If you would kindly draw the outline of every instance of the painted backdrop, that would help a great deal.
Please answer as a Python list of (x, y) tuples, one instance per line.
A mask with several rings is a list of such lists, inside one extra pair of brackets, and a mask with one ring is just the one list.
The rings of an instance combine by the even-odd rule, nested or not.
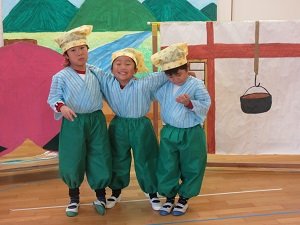
[(216, 20), (217, 5), (215, 0), (122, 0), (114, 0), (108, 1), (102, 0), (4, 0), (2, 9), (4, 37), (7, 41), (12, 40), (26, 39), (37, 41), (37, 45), (21, 42), (7, 45), (0, 48), (0, 105), (1, 109), (0, 114), (0, 156), (5, 155), (21, 145), (27, 139), (46, 149), (57, 150), (57, 143), (56, 139), (59, 131), (60, 122), (54, 121), (52, 112), (46, 102), (52, 76), (62, 68), (62, 59), (60, 50), (53, 40), (59, 33), (84, 24), (91, 24), (94, 28), (93, 33), (89, 37), (89, 62), (104, 69), (109, 70), (111, 53), (124, 47), (133, 47), (143, 52), (145, 56), (147, 66), (151, 69), (150, 57), (152, 49), (150, 26), (146, 22), (171, 21), (212, 21)]

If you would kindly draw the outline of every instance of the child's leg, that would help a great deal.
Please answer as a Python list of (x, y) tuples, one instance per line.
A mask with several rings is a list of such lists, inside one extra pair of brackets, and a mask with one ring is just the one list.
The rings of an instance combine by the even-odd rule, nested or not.
[(128, 128), (127, 118), (114, 117), (109, 126), (109, 136), (112, 148), (112, 178), (111, 182), (109, 186), (112, 190), (112, 196), (107, 199), (107, 203), (106, 208), (113, 208), (117, 202), (121, 201), (121, 190), (129, 185), (130, 179), (131, 155), (131, 146), (130, 146), (128, 133), (132, 132)]
[(107, 199), (106, 208), (113, 208), (117, 202), (119, 202), (121, 199), (121, 189), (114, 189), (113, 188), (112, 193), (111, 197), (110, 197)]
[(187, 137), (184, 145), (180, 146), (180, 158), (181, 178), (182, 182), (178, 191), (179, 195), (186, 198), (190, 198), (198, 195), (200, 192), (204, 175), (207, 162), (207, 155), (206, 148), (205, 135), (203, 130), (200, 126), (196, 126), (185, 130), (185, 136)]
[(178, 216), (185, 214), (188, 207), (188, 199), (199, 194), (201, 187), (203, 179), (207, 161), (206, 144), (205, 139), (205, 135), (203, 130), (200, 126), (197, 126), (184, 130), (185, 135), (183, 136), (187, 137), (184, 144), (180, 146), (180, 158), (181, 178), (182, 182), (179, 189), (179, 195), (180, 197), (172, 213), (173, 215)]
[[(85, 158), (85, 148), (83, 148), (84, 144), (84, 134), (79, 123), (79, 117), (72, 122), (71, 122), (63, 118), (62, 126), (60, 134), (59, 151), (59, 169), (60, 175), (63, 181), (67, 184), (69, 188), (69, 192), (70, 202), (66, 209), (66, 215), (72, 217), (78, 215), (79, 204), (79, 188), (84, 179), (85, 167), (85, 162), (80, 159)], [(69, 153), (72, 152), (72, 154)]]
[[(86, 116), (86, 121), (85, 125), (86, 135), (88, 141), (87, 144), (88, 148), (87, 152), (86, 169), (86, 174), (88, 182), (92, 189), (94, 189), (96, 193), (97, 200), (93, 202), (96, 210), (100, 215), (105, 215), (106, 195), (105, 188), (108, 186), (111, 178), (112, 170), (112, 165), (111, 150), (109, 142), (108, 134), (107, 130), (106, 121), (102, 111), (96, 111)], [(101, 171), (101, 173), (98, 172)]]
[(93, 190), (97, 190), (106, 188), (109, 184), (111, 179), (112, 173), (112, 163), (111, 146), (110, 146), (108, 134), (105, 117), (102, 111), (97, 111), (92, 113), (85, 116), (85, 133), (87, 149), (86, 162), (86, 172), (87, 180), (90, 186)]
[(158, 144), (152, 124), (150, 120), (145, 117), (134, 119), (135, 120), (130, 121), (131, 131), (130, 138), (132, 145), (133, 153), (135, 164), (135, 168), (137, 179), (141, 188), (145, 193), (149, 193), (149, 198), (151, 205), (154, 210), (158, 210), (162, 207), (159, 199), (157, 196), (157, 181), (155, 172), (157, 167), (158, 149)]
[(168, 125), (166, 125), (162, 128), (161, 132), (159, 156), (158, 162), (157, 173), (156, 171), (158, 182), (158, 191), (160, 195), (167, 196), (176, 196), (178, 192), (179, 188), (180, 171), (179, 166), (179, 162), (178, 137), (180, 137), (180, 132), (179, 134), (178, 129)]
[(106, 199), (105, 195), (106, 197), (106, 192), (104, 188), (100, 189), (97, 189), (95, 190), (96, 194), (97, 200), (93, 202), (93, 206), (94, 205), (96, 210), (100, 215), (104, 215), (105, 213)]
[(70, 202), (66, 209), (66, 215), (70, 217), (73, 217), (78, 215), (78, 211), (80, 204), (80, 195), (79, 188), (75, 188), (73, 189), (69, 188), (69, 192)]
[(79, 114), (78, 117), (72, 122), (68, 121), (67, 119), (63, 119), (62, 124), (59, 140), (59, 170), (60, 176), (64, 182), (68, 185), (69, 188), (74, 189), (80, 187), (80, 186), (84, 179), (85, 169), (86, 168), (85, 164), (85, 160), (81, 160), (86, 158), (85, 136), (80, 122), (81, 118)]

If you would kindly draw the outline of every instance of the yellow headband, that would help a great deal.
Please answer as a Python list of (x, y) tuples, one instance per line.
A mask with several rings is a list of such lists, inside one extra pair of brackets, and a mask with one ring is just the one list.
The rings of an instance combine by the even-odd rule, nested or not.
[(131, 58), (135, 63), (137, 68), (137, 72), (142, 72), (140, 73), (147, 72), (149, 71), (145, 65), (144, 58), (142, 53), (138, 51), (133, 48), (126, 48), (115, 52), (112, 55), (112, 63), (113, 63), (115, 59), (121, 56), (126, 56)]
[(73, 47), (84, 45), (87, 45), (87, 40), (86, 36), (90, 34), (92, 32), (93, 26), (91, 25), (84, 25), (79, 27), (78, 27), (71, 30), (62, 34), (62, 35), (56, 38), (55, 41), (59, 46), (62, 50), (64, 52)]

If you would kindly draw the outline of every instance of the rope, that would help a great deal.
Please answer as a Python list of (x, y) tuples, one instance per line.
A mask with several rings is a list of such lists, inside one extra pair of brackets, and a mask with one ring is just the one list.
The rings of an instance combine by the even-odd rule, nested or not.
[(257, 87), (261, 86), (260, 85), (260, 83), (257, 84), (256, 82), (258, 73), (259, 65), (259, 21), (256, 21), (255, 24), (255, 40), (254, 57), (254, 66), (255, 80), (255, 84), (253, 84)]

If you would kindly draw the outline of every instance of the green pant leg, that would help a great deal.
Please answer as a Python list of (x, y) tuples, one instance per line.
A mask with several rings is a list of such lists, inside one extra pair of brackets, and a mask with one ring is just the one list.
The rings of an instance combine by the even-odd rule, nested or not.
[(196, 126), (192, 128), (185, 129), (185, 132), (182, 143), (184, 143), (180, 145), (180, 160), (181, 174), (182, 182), (179, 189), (179, 195), (186, 198), (190, 198), (194, 196), (197, 196), (200, 192), (201, 187), (204, 175), (207, 162), (207, 156), (206, 147), (205, 134), (203, 130), (200, 126)]
[(112, 149), (112, 177), (111, 182), (109, 186), (112, 189), (122, 189), (128, 186), (130, 181), (131, 154), (131, 147), (129, 143), (129, 132), (126, 121), (122, 118), (118, 117), (114, 117), (109, 126), (109, 137)]
[(104, 116), (102, 111), (98, 111), (93, 113), (87, 118), (86, 125), (86, 131), (87, 139), (86, 137), (87, 142), (86, 143), (88, 151), (87, 150), (86, 173), (87, 179), (90, 186), (93, 190), (104, 188), (108, 186), (110, 182), (111, 178), (112, 168), (111, 148), (109, 142), (105, 116)]
[(157, 180), (156, 176), (158, 153), (158, 142), (150, 119), (146, 117), (141, 118), (135, 119), (130, 120), (130, 141), (132, 146), (136, 176), (139, 184), (142, 190), (147, 193), (157, 193)]
[(160, 133), (160, 143), (159, 156), (157, 172), (158, 186), (158, 190), (159, 194), (167, 197), (171, 197), (175, 196), (178, 192), (179, 188), (180, 170), (179, 163), (179, 152), (177, 148), (178, 144), (177, 138), (170, 138), (171, 134), (176, 136), (177, 130), (172, 127), (165, 125), (162, 129)]
[(59, 150), (59, 167), (60, 175), (63, 181), (67, 184), (69, 188), (76, 188), (80, 187), (81, 183), (83, 182), (85, 170), (85, 159), (86, 153), (84, 137), (84, 129), (83, 122), (80, 116), (77, 116), (73, 122), (66, 120), (68, 119), (63, 119), (60, 133)]

